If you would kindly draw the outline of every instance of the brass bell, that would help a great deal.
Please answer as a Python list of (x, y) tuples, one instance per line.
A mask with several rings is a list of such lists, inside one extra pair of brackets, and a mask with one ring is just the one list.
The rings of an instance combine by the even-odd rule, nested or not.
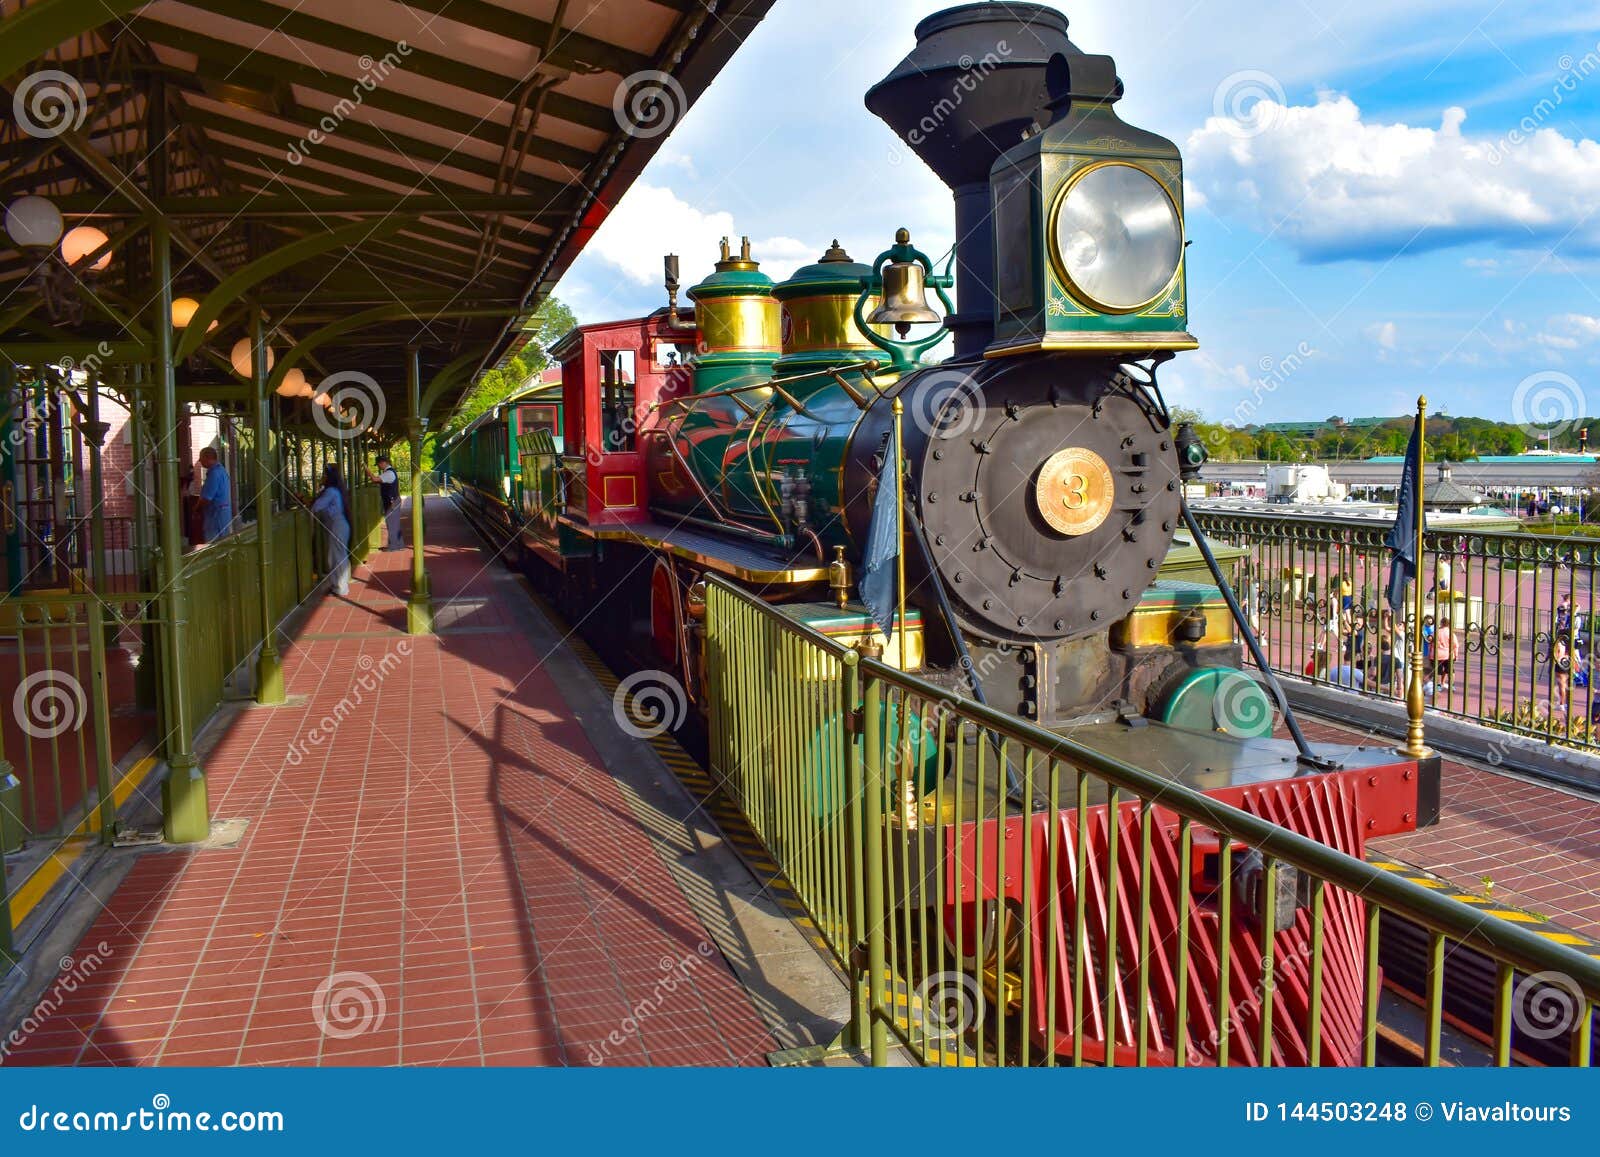
[[(935, 323), (941, 321), (941, 316), (929, 307), (926, 298), (926, 271), (918, 260), (911, 258), (903, 261), (893, 261), (884, 266), (882, 277), (883, 291), (882, 304), (870, 314), (866, 321), (873, 325), (893, 325), (903, 339), (913, 323)], [(901, 228), (896, 235), (897, 245), (910, 245), (909, 232)]]

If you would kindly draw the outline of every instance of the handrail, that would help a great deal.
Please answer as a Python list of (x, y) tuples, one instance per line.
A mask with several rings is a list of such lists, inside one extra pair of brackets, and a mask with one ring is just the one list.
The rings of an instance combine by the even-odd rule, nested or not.
[[(1487, 919), (1475, 910), (1403, 878), (1189, 788), (1122, 761), (864, 655), (858, 663), (862, 678), (870, 677), (936, 702), (948, 702), (971, 720), (1002, 735), (1089, 770), (1121, 789), (1145, 798), (1158, 799), (1163, 808), (1259, 848), (1288, 864), (1315, 872), (1336, 887), (1378, 898), (1387, 908), (1460, 941), (1507, 956), (1511, 963), (1535, 970), (1560, 969), (1582, 984), (1590, 997), (1600, 1002), (1600, 960), (1501, 920)], [(706, 583), (725, 589), (790, 633), (841, 659), (852, 650), (791, 618), (719, 575), (707, 574)]]
[[(892, 969), (909, 964), (903, 957), (886, 972), (876, 964), (868, 968), (860, 954), (865, 943), (870, 957), (881, 960), (881, 925), (887, 923), (892, 941), (911, 951), (913, 918), (897, 914), (930, 898), (926, 890), (919, 896), (908, 890), (938, 887), (937, 895), (950, 900), (946, 886), (964, 888), (953, 902), (972, 905), (975, 897), (994, 895), (972, 881), (960, 884), (962, 855), (966, 854), (968, 872), (993, 873), (1005, 858), (1006, 839), (1024, 842), (1038, 853), (1048, 847), (1049, 871), (1055, 874), (1058, 854), (1064, 869), (1070, 867), (1069, 857), (1078, 856), (1075, 879), (1083, 879), (1088, 776), (1102, 782), (1111, 801), (1137, 805), (1133, 822), (1142, 835), (1110, 834), (1111, 905), (1116, 906), (1116, 845), (1130, 841), (1123, 854), (1139, 859), (1138, 843), (1143, 840), (1142, 865), (1122, 886), (1136, 890), (1128, 900), (1139, 914), (1142, 936), (1148, 933), (1151, 917), (1151, 827), (1170, 824), (1161, 815), (1178, 817), (1182, 864), (1189, 865), (1191, 830), (1213, 833), (1221, 842), (1220, 921), (1224, 930), (1236, 927), (1242, 902), (1236, 902), (1231, 922), (1229, 912), (1230, 878), (1227, 865), (1240, 863), (1231, 847), (1242, 844), (1261, 856), (1269, 895), (1281, 869), (1294, 868), (1312, 882), (1311, 923), (1308, 945), (1313, 1008), (1321, 1010), (1326, 929), (1324, 907), (1334, 908), (1333, 895), (1345, 895), (1340, 904), (1365, 905), (1365, 916), (1353, 917), (1367, 928), (1364, 973), (1368, 1029), (1361, 1057), (1374, 1064), (1379, 973), (1377, 961), (1378, 915), (1386, 913), (1421, 926), (1429, 940), (1428, 1037), (1425, 1046), (1430, 1062), (1438, 1059), (1444, 991), (1443, 953), (1448, 941), (1479, 951), (1500, 967), (1500, 982), (1494, 1007), (1495, 1059), (1503, 1065), (1512, 1057), (1512, 1023), (1528, 993), (1511, 983), (1517, 970), (1535, 979), (1557, 973), (1573, 986), (1581, 1019), (1572, 1023), (1572, 1062), (1587, 1065), (1592, 1042), (1589, 1027), (1595, 1006), (1600, 1004), (1600, 959), (1440, 894), (1352, 855), (1179, 783), (873, 659), (823, 635), (722, 577), (708, 574), (708, 631), (720, 643), (708, 666), (720, 664), (708, 690), (718, 708), (742, 707), (713, 724), (713, 769), (732, 778), (733, 793), (772, 856), (790, 876), (836, 954), (858, 984), (869, 991), (870, 1025), (857, 1018), (853, 1038), (863, 1048), (869, 1026), (876, 1046), (884, 1024), (908, 1046), (932, 1049), (936, 1063), (948, 1063), (950, 1044), (940, 1044), (924, 1026), (921, 1034), (893, 1021), (904, 1018), (905, 998), (891, 998), (887, 982), (900, 983)], [(1056, 815), (1065, 816), (1073, 804), (1049, 804), (1051, 823), (1036, 829), (1042, 813), (1007, 837), (1007, 828), (1028, 813), (1001, 803), (997, 818), (980, 808), (962, 820), (959, 773), (953, 786), (940, 786), (934, 803), (955, 793), (955, 819), (936, 808), (922, 833), (898, 790), (912, 780), (905, 767), (886, 770), (884, 764), (913, 754), (907, 743), (936, 743), (940, 762), (933, 766), (944, 769), (950, 722), (956, 723), (955, 740), (975, 728), (997, 737), (998, 764), (1021, 757), (1031, 778), (1035, 761), (1055, 776), (1057, 767), (1076, 769), (1079, 785), (1076, 841), (1055, 823)], [(932, 973), (926, 941), (922, 940), (924, 983), (956, 976), (969, 993), (1006, 986), (1002, 974), (967, 961), (976, 974)], [(1136, 974), (1140, 990), (1137, 1006), (1140, 1022), (1137, 1051), (1141, 1064), (1146, 1056), (1147, 1011), (1146, 994), (1152, 965), (1141, 944), (1125, 965), (1129, 979)], [(853, 817), (865, 799), (865, 830), (852, 818), (849, 838), (856, 850), (853, 872), (848, 853), (841, 858), (841, 836), (825, 804), (838, 807), (842, 790)], [(1265, 992), (1258, 992), (1262, 1036), (1256, 1057), (1274, 1056), (1274, 1021), (1291, 1015), (1287, 1009), (1274, 1015), (1270, 996), (1271, 982), (1264, 976)], [(1041, 977), (1029, 974), (1030, 949), (1020, 949), (1022, 1005), (1041, 1019), (1035, 1028), (1042, 1031)], [(1024, 847), (1022, 851), (1022, 896), (1054, 896), (1054, 888), (1028, 882), (1034, 861)], [(913, 741), (904, 725), (895, 721), (897, 711), (901, 720), (938, 721), (937, 739)], [(969, 933), (969, 946), (981, 953), (1004, 941), (1005, 915), (1002, 905), (995, 939), (984, 941), (985, 933)], [(1124, 984), (1113, 934), (1103, 986)], [(840, 906), (842, 897), (867, 895), (867, 919)], [(1311, 1064), (1317, 1061), (1321, 1011), (1309, 1017)], [(1051, 1000), (1061, 977), (1054, 954), (1046, 951), (1051, 969), (1043, 1000)], [(971, 802), (983, 800), (982, 753), (990, 746), (980, 742), (975, 749), (979, 779)], [(1186, 938), (1192, 916), (1180, 916), (1179, 960), (1189, 959)], [(1215, 999), (1227, 1009), (1252, 995), (1235, 991), (1232, 1005), (1225, 981)], [(1030, 938), (1045, 910), (1011, 917), (1013, 924), (1025, 920)], [(1179, 1058), (1194, 1044), (1181, 1027), (1174, 1030)], [(1276, 935), (1268, 903), (1259, 935), (1269, 939)], [(1084, 936), (1083, 891), (1077, 892), (1077, 937)], [(874, 835), (878, 824), (899, 835), (888, 846)], [(1082, 1008), (1072, 1059), (1082, 1061)], [(1217, 1055), (1218, 1063), (1227, 1064), (1227, 1038), (1237, 1027), (1225, 1031)], [(1226, 975), (1229, 932), (1222, 934), (1222, 971)], [(1001, 1063), (1005, 1063), (1004, 1020), (998, 1022)], [(1111, 988), (1105, 1015), (1110, 1022), (1115, 1004), (1115, 987)], [(1051, 919), (1072, 917), (1070, 912), (1057, 911), (1051, 898)], [(1182, 994), (1187, 975), (1178, 988), (1177, 1007), (1187, 1007)], [(777, 628), (776, 635), (756, 627), (758, 620)], [(1070, 998), (1074, 1006), (1082, 1006), (1081, 988)], [(921, 863), (922, 884), (916, 883), (914, 863)], [(960, 956), (961, 930), (955, 932), (956, 954)], [(860, 714), (866, 712), (864, 750)], [(1028, 1044), (1023, 1039), (1021, 1056), (1027, 1064)], [(866, 838), (865, 870), (859, 841)], [(1049, 1024), (1055, 1026), (1054, 1004), (1050, 1005)], [(897, 930), (903, 920), (907, 934), (902, 938)], [(975, 854), (964, 842), (975, 838)], [(1122, 819), (1109, 828), (1121, 833)], [(942, 865), (925, 857), (944, 857)], [(930, 934), (929, 925), (922, 923), (924, 937)], [(963, 825), (974, 834), (959, 835)], [(985, 831), (991, 846), (984, 852)], [(1113, 806), (1109, 815), (1124, 814)], [(833, 776), (846, 774), (843, 784)], [(903, 980), (909, 989), (911, 972)]]

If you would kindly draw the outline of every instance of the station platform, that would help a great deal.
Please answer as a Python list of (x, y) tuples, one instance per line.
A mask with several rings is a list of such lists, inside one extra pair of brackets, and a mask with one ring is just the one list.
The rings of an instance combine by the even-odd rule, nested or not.
[[(1557, 925), (1591, 941), (1600, 942), (1600, 799), (1528, 777), (1448, 757), (1443, 760), (1441, 817), (1437, 824), (1412, 833), (1372, 841), (1368, 858), (1418, 868), (1465, 895), (1535, 917), (1535, 923)], [(1312, 742), (1393, 744), (1393, 739), (1361, 732), (1355, 728), (1301, 715), (1302, 726)]]
[[(406, 636), (410, 551), (374, 552), (344, 597), (324, 594), (284, 650), (288, 705), (227, 707), (199, 740), (215, 822), (206, 846), (119, 848), (106, 853), (105, 884), (75, 901), (79, 924), (32, 968), (24, 1034), (0, 1024), (0, 1063), (8, 1065), (761, 1065), (772, 1050), (809, 1043), (828, 1029), (828, 1001), (848, 1001), (822, 961), (647, 746), (621, 735), (606, 692), (589, 678), (514, 575), (486, 556), (452, 503), (428, 500), (426, 551), (436, 617), (435, 635)], [(784, 1027), (815, 1022), (816, 1034), (787, 1038)]]

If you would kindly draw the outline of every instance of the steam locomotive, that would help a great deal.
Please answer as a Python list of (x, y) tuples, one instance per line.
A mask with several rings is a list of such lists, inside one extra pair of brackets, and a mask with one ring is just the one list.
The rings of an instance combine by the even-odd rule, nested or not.
[[(949, 687), (1360, 855), (1367, 837), (1412, 829), (1437, 813), (1437, 772), (1387, 753), (1339, 748), (1308, 762), (1271, 735), (1275, 709), (1261, 683), (1243, 673), (1237, 624), (1219, 577), (1181, 569), (1202, 543), (1173, 549), (1184, 522), (1183, 488), (1205, 459), (1197, 439), (1173, 424), (1157, 379), (1161, 364), (1198, 344), (1188, 332), (1182, 158), (1173, 142), (1125, 123), (1114, 109), (1123, 91), (1111, 57), (1084, 53), (1068, 39), (1065, 16), (1035, 4), (979, 2), (923, 19), (912, 52), (866, 96), (866, 105), (954, 191), (956, 288), (904, 231), (872, 262), (856, 261), (838, 245), (776, 284), (748, 248), (724, 243), (713, 273), (687, 290), (693, 309), (679, 307), (676, 257), (666, 258), (668, 306), (645, 317), (577, 327), (553, 349), (562, 366), (559, 403), (546, 385), (489, 413), (443, 450), (440, 464), (475, 517), (568, 612), (673, 672), (700, 707), (702, 577), (727, 576), (821, 630)], [(853, 595), (898, 410), (904, 446), (906, 617), (886, 631)], [(1357, 1060), (1359, 988), (1329, 997), (1324, 1050), (1329, 1060)], [(943, 331), (911, 341), (911, 327), (940, 318), (925, 301), (929, 289), (945, 302), (954, 356), (934, 366), (915, 360)], [(1360, 961), (1362, 923), (1345, 918), (1329, 959)], [(1104, 1025), (1089, 1053), (1112, 1057), (1131, 1045)], [(952, 918), (980, 919), (984, 896), (954, 896)], [(1289, 1025), (1279, 1059), (1306, 1055)], [(1037, 1035), (1057, 1019), (1039, 1007), (1030, 1018)], [(1042, 908), (1041, 894), (1005, 898)]]

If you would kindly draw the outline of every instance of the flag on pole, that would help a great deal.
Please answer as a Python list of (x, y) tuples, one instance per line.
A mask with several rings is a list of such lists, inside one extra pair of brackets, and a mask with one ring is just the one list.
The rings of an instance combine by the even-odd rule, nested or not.
[(877, 625), (887, 634), (891, 633), (895, 612), (895, 562), (901, 551), (896, 483), (900, 467), (894, 437), (888, 440), (877, 482), (877, 490), (870, 520), (859, 588), (863, 600)]
[(1398, 495), (1395, 521), (1385, 540), (1385, 545), (1394, 551), (1386, 595), (1390, 608), (1397, 613), (1403, 613), (1406, 584), (1416, 577), (1418, 561), (1416, 557), (1417, 541), (1418, 507), (1420, 496), (1420, 468), (1422, 425), (1420, 418), (1415, 422), (1406, 453)]

